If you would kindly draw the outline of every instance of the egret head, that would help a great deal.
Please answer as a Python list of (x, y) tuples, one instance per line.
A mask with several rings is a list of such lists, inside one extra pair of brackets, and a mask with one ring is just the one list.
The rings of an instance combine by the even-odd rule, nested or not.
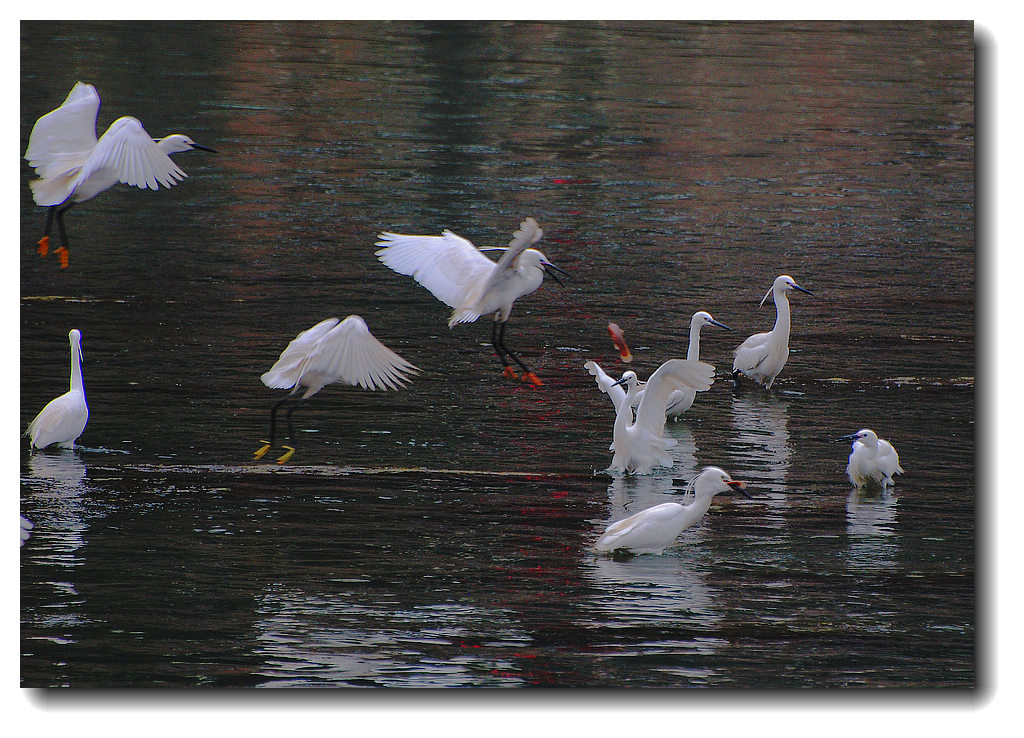
[(761, 307), (771, 295), (783, 295), (792, 290), (796, 290), (812, 296), (814, 294), (810, 291), (798, 285), (792, 277), (788, 275), (780, 275), (774, 281), (772, 286), (761, 300)]
[(728, 326), (716, 320), (708, 313), (704, 311), (698, 311), (692, 316), (691, 323), (691, 327), (695, 326), (714, 325), (727, 330), (732, 330)]
[(627, 387), (627, 391), (631, 390), (638, 384), (638, 376), (634, 371), (630, 370), (624, 372), (621, 378), (614, 383), (614, 385), (619, 386), (625, 385)]
[(548, 261), (544, 254), (538, 250), (534, 249), (526, 249), (519, 257), (520, 266), (531, 266), (540, 269), (560, 285), (565, 286), (557, 276), (555, 272), (568, 276), (567, 272)]
[(196, 143), (189, 137), (183, 134), (172, 134), (161, 139), (154, 140), (166, 154), (185, 152), (193, 150), (200, 150), (212, 153), (218, 153), (212, 149), (200, 145)]
[(870, 446), (877, 446), (878, 441), (878, 437), (876, 433), (869, 429), (861, 429), (856, 433), (840, 437), (836, 441), (847, 441), (851, 440), (855, 443), (860, 442)]
[(730, 493), (738, 491), (749, 498), (751, 495), (745, 491), (746, 483), (738, 480), (733, 480), (728, 473), (717, 467), (710, 466), (705, 468), (689, 483), (688, 488), (692, 488), (696, 494), (709, 495), (713, 496), (720, 493)]

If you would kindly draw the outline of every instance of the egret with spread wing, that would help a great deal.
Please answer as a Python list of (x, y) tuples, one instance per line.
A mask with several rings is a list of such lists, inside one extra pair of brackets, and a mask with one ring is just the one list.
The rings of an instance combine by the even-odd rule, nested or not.
[(524, 372), (523, 378), (538, 386), (543, 384), (537, 376), (504, 342), (506, 324), (515, 300), (540, 288), (545, 273), (561, 284), (554, 272), (566, 273), (547, 260), (543, 252), (529, 247), (538, 242), (544, 233), (533, 218), (525, 218), (497, 262), (492, 261), (468, 240), (446, 229), (441, 236), (404, 235), (386, 232), (381, 233), (375, 245), (383, 247), (375, 252), (382, 263), (400, 274), (413, 277), (436, 297), (453, 309), (447, 325), (473, 322), (483, 315), (493, 315), (491, 342), (503, 366), (505, 376), (516, 376), (512, 361)]
[[(286, 413), (289, 441), (293, 444), (291, 416), (297, 406), (329, 384), (338, 382), (373, 390), (399, 389), (407, 384), (409, 374), (419, 372), (416, 367), (386, 347), (371, 334), (362, 318), (352, 314), (345, 319), (330, 318), (297, 335), (285, 349), (276, 363), (261, 378), (266, 387), (292, 390), (287, 396), (272, 407), (270, 437), (254, 454), (255, 459), (261, 459), (275, 443), (276, 415), (281, 406), (290, 400), (295, 400)], [(286, 444), (284, 454), (276, 461), (283, 465), (295, 452), (294, 446)]]
[(155, 190), (162, 186), (170, 188), (188, 176), (170, 159), (169, 154), (198, 150), (213, 152), (181, 134), (173, 134), (160, 139), (151, 138), (136, 118), (126, 116), (116, 119), (97, 141), (96, 122), (100, 100), (94, 86), (78, 82), (60, 107), (42, 116), (33, 127), (25, 157), (40, 177), (30, 183), (35, 203), (49, 208), (43, 236), (38, 243), (38, 251), (42, 257), (48, 254), (50, 233), (55, 218), (62, 243), (56, 251), (62, 269), (68, 266), (68, 243), (63, 216), (73, 205), (90, 199), (118, 183)]

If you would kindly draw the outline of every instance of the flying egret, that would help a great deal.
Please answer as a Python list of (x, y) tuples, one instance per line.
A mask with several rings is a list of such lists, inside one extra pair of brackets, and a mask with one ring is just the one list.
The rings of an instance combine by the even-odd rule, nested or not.
[(412, 276), (438, 299), (454, 309), (448, 322), (450, 328), (459, 323), (473, 322), (483, 315), (493, 315), (491, 342), (503, 366), (505, 375), (516, 377), (513, 360), (524, 373), (522, 377), (537, 386), (544, 384), (504, 342), (506, 324), (515, 300), (538, 289), (546, 273), (562, 285), (552, 270), (566, 273), (547, 260), (542, 252), (529, 247), (539, 241), (543, 233), (533, 218), (525, 218), (498, 261), (494, 262), (468, 240), (446, 229), (441, 236), (405, 235), (381, 232), (375, 245), (384, 247), (375, 252), (382, 263), (400, 274)]
[(89, 411), (85, 394), (81, 366), (82, 355), (81, 348), (81, 332), (77, 329), (72, 329), (69, 333), (71, 353), (70, 388), (67, 392), (50, 401), (30, 423), (26, 432), (31, 438), (30, 444), (32, 449), (42, 449), (55, 443), (65, 448), (72, 448), (75, 442), (83, 432), (88, 421)]
[(699, 523), (708, 510), (715, 495), (736, 490), (749, 497), (745, 490), (746, 482), (733, 480), (725, 471), (717, 467), (707, 467), (690, 482), (694, 497), (693, 502), (686, 505), (675, 502), (667, 502), (644, 510), (609, 526), (595, 544), (596, 550), (600, 552), (623, 550), (633, 554), (654, 553), (661, 555), (666, 547), (672, 544), (683, 531)]
[[(671, 359), (662, 364), (651, 376), (644, 387), (643, 396), (637, 401), (639, 382), (635, 371), (626, 371), (616, 385), (626, 385), (626, 396), (617, 409), (613, 433), (613, 444), (611, 448), (614, 452), (611, 469), (624, 473), (647, 474), (656, 466), (672, 467), (673, 461), (666, 451), (676, 445), (676, 440), (664, 437), (665, 413), (671, 392), (686, 387), (696, 390), (708, 390), (713, 382), (714, 367), (702, 362), (680, 359)], [(635, 420), (633, 409), (636, 404)]]
[[(260, 378), (269, 388), (293, 390), (285, 398), (273, 405), (271, 412), (270, 440), (254, 453), (254, 459), (261, 459), (275, 443), (276, 413), (290, 399), (297, 398), (286, 412), (289, 442), (293, 443), (291, 415), (300, 403), (314, 395), (327, 385), (338, 382), (359, 386), (369, 390), (384, 389), (397, 389), (406, 385), (410, 374), (420, 370), (390, 350), (374, 337), (361, 317), (352, 314), (340, 322), (337, 318), (329, 318), (300, 333), (287, 346), (276, 363)], [(284, 445), (285, 453), (276, 461), (283, 465), (295, 452), (294, 446)], [(302, 387), (306, 391), (299, 396)]]
[(790, 307), (787, 292), (794, 290), (813, 295), (810, 291), (800, 286), (789, 275), (780, 275), (774, 281), (772, 286), (765, 295), (759, 306), (763, 306), (769, 295), (773, 296), (777, 312), (775, 324), (771, 331), (750, 336), (736, 349), (733, 367), (733, 377), (736, 382), (741, 374), (769, 389), (787, 361), (789, 353), (789, 341), (791, 325)]
[(878, 437), (876, 433), (869, 429), (862, 429), (856, 433), (842, 437), (836, 440), (853, 440), (852, 449), (846, 471), (852, 484), (859, 488), (874, 485), (884, 487), (894, 484), (893, 475), (905, 472), (900, 465), (897, 452), (889, 442)]
[(120, 182), (143, 189), (159, 189), (160, 184), (169, 188), (188, 176), (170, 159), (169, 154), (198, 150), (216, 153), (181, 134), (173, 134), (160, 139), (151, 138), (136, 118), (126, 116), (116, 119), (97, 141), (96, 122), (100, 101), (95, 87), (78, 81), (60, 107), (40, 117), (33, 128), (25, 156), (40, 178), (30, 183), (35, 203), (49, 208), (43, 236), (38, 243), (38, 254), (46, 256), (49, 249), (49, 237), (55, 217), (62, 244), (56, 251), (62, 269), (68, 266), (68, 245), (63, 216), (73, 205), (90, 199)]

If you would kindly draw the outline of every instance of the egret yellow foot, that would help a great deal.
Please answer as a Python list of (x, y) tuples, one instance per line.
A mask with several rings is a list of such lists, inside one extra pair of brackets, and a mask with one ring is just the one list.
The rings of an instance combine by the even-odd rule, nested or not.
[(509, 366), (505, 366), (503, 372), (504, 376), (514, 378), (518, 377), (513, 367)]
[(63, 246), (56, 248), (55, 252), (58, 256), (60, 260), (60, 268), (63, 269), (67, 268), (69, 263), (69, 253), (68, 249)]
[(277, 464), (283, 464), (290, 459), (295, 452), (295, 448), (285, 445), (281, 448), (287, 449), (286, 453), (277, 459)]
[(537, 375), (534, 372), (530, 371), (523, 374), (523, 381), (527, 380), (531, 382), (536, 386), (543, 386), (543, 383)]
[(41, 257), (47, 256), (49, 249), (49, 243), (50, 237), (47, 235), (41, 238), (38, 242), (38, 246), (37, 251)]
[(261, 459), (268, 451), (271, 447), (271, 445), (268, 441), (261, 440), (260, 442), (264, 444), (261, 448), (254, 452), (254, 460)]

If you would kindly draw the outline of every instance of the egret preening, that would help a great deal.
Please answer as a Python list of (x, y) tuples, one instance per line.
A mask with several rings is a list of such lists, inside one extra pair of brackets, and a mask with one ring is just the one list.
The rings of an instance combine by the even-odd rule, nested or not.
[(707, 467), (689, 483), (695, 497), (692, 503), (685, 505), (674, 502), (667, 502), (644, 510), (609, 526), (595, 544), (596, 551), (609, 552), (621, 550), (634, 554), (650, 553), (661, 554), (685, 530), (699, 523), (710, 507), (713, 497), (718, 494), (738, 491), (749, 497), (745, 490), (746, 483), (734, 480), (724, 471), (717, 467)]
[(42, 449), (55, 443), (66, 448), (72, 448), (85, 429), (89, 414), (84, 388), (81, 365), (82, 356), (81, 347), (81, 332), (77, 329), (72, 329), (69, 333), (71, 353), (70, 386), (69, 391), (52, 400), (45, 406), (28, 426), (27, 433), (30, 437), (31, 449)]
[(894, 484), (893, 475), (904, 472), (900, 465), (897, 452), (889, 442), (878, 437), (876, 433), (869, 429), (863, 429), (855, 433), (836, 440), (853, 440), (852, 449), (846, 471), (852, 484), (859, 488), (874, 485), (884, 488), (888, 485)]
[(800, 286), (789, 275), (780, 275), (775, 279), (772, 287), (761, 300), (762, 307), (769, 295), (773, 296), (777, 312), (775, 324), (771, 331), (750, 336), (736, 349), (733, 367), (733, 377), (736, 382), (741, 374), (769, 389), (788, 359), (791, 324), (790, 306), (787, 293), (793, 289), (813, 296), (810, 291)]
[(616, 385), (626, 385), (626, 395), (617, 409), (611, 448), (614, 452), (611, 469), (624, 473), (647, 474), (656, 466), (672, 467), (673, 461), (666, 451), (676, 445), (675, 439), (664, 437), (665, 415), (671, 393), (675, 390), (685, 388), (701, 391), (709, 389), (713, 382), (714, 367), (702, 362), (680, 359), (672, 359), (662, 364), (649, 378), (638, 401), (639, 383), (636, 372), (626, 371)]
[(473, 322), (483, 315), (493, 315), (491, 342), (503, 366), (505, 375), (515, 377), (514, 361), (524, 373), (523, 378), (538, 386), (544, 384), (504, 342), (506, 324), (515, 300), (540, 288), (545, 272), (561, 285), (553, 271), (565, 272), (547, 260), (542, 252), (529, 247), (539, 241), (543, 233), (533, 218), (525, 218), (498, 261), (494, 262), (468, 240), (446, 229), (438, 236), (404, 235), (386, 232), (381, 233), (375, 245), (384, 247), (375, 252), (381, 262), (398, 273), (412, 277), (453, 310), (448, 322), (450, 328), (459, 323)]
[(90, 199), (120, 182), (143, 189), (159, 189), (160, 185), (169, 188), (188, 176), (170, 159), (169, 154), (198, 150), (214, 152), (182, 134), (173, 134), (160, 139), (151, 138), (136, 118), (127, 116), (116, 119), (97, 141), (96, 122), (100, 100), (94, 86), (78, 82), (60, 107), (42, 116), (33, 127), (25, 156), (40, 178), (30, 183), (35, 203), (49, 208), (43, 236), (38, 243), (40, 256), (46, 256), (49, 249), (49, 236), (55, 218), (62, 244), (56, 251), (63, 269), (68, 265), (68, 243), (63, 216), (73, 205)]
[[(261, 459), (275, 443), (276, 415), (281, 406), (290, 400), (295, 400), (286, 412), (289, 442), (294, 444), (291, 416), (298, 405), (318, 392), (326, 385), (339, 382), (372, 390), (396, 389), (406, 386), (409, 374), (419, 372), (416, 367), (386, 347), (371, 334), (362, 318), (352, 314), (342, 321), (335, 318), (327, 319), (300, 333), (288, 345), (272, 368), (261, 376), (263, 383), (270, 388), (292, 390), (287, 397), (272, 406), (270, 436), (254, 454), (255, 459)], [(284, 445), (285, 453), (276, 461), (283, 465), (295, 452), (294, 446)]]

